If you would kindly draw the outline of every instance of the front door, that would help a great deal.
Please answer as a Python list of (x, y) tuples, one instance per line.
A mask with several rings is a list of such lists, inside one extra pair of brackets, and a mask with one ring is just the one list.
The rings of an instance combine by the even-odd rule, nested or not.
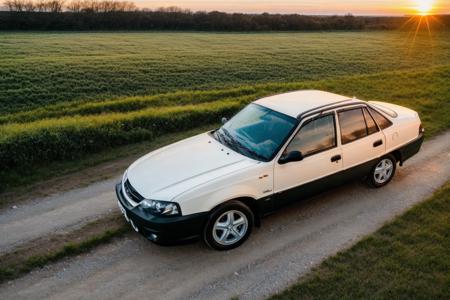
[(274, 168), (274, 208), (280, 207), (288, 202), (300, 199), (321, 191), (325, 187), (319, 183), (332, 174), (339, 172), (342, 168), (342, 153), (337, 141), (335, 112), (305, 120), (301, 125), (300, 129), (284, 150), (283, 156), (292, 151), (300, 151), (304, 158), (300, 161), (291, 162), (284, 164), (275, 161)]

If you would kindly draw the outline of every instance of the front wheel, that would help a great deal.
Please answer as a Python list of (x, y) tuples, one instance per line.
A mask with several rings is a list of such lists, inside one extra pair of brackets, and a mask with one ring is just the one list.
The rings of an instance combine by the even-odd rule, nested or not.
[(395, 173), (396, 167), (396, 161), (395, 157), (391, 155), (388, 155), (383, 157), (376, 163), (374, 167), (371, 171), (368, 178), (369, 182), (372, 186), (377, 188), (385, 185), (389, 183), (393, 177)]
[(220, 206), (213, 211), (205, 228), (203, 237), (206, 244), (217, 250), (229, 250), (240, 246), (249, 236), (252, 230), (254, 218), (252, 211), (244, 204), (238, 201), (231, 201)]

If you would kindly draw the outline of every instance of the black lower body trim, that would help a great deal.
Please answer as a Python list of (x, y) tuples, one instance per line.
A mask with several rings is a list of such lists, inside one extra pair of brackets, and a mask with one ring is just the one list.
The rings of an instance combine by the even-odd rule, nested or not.
[(424, 139), (424, 136), (422, 132), (416, 139), (409, 143), (396, 150), (400, 152), (400, 165), (402, 165), (404, 161), (405, 161), (410, 158), (416, 154), (417, 154), (420, 149)]
[(143, 209), (139, 206), (134, 207), (129, 204), (122, 194), (122, 187), (120, 183), (116, 185), (116, 194), (118, 199), (125, 211), (128, 217), (138, 229), (141, 234), (153, 241), (163, 243), (169, 243), (187, 240), (195, 238), (201, 235), (208, 217), (208, 213), (206, 212), (193, 214), (184, 216), (162, 217), (153, 215)]
[(272, 205), (261, 208), (263, 210), (276, 210), (290, 203), (305, 199), (342, 185), (353, 180), (358, 179), (365, 178), (380, 158), (376, 158), (367, 162), (316, 180), (301, 185), (291, 189), (286, 190), (272, 196), (271, 201)]
[[(336, 173), (319, 179), (276, 194), (258, 201), (259, 209), (262, 215), (270, 213), (290, 203), (305, 199), (356, 179), (366, 178), (369, 173), (374, 167), (380, 158), (376, 158), (364, 163)], [(400, 153), (400, 165), (419, 151), (425, 137), (421, 133), (416, 139), (396, 150)]]

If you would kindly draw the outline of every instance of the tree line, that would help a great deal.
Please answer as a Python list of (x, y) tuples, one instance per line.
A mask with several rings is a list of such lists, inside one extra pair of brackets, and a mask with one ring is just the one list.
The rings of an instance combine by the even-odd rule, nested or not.
[(45, 12), (60, 13), (64, 11), (69, 12), (91, 12), (95, 13), (104, 12), (126, 12), (136, 11), (137, 9), (136, 5), (132, 2), (126, 1), (122, 1), (104, 0), (100, 1), (94, 0), (75, 0), (68, 2), (64, 0), (39, 0), (35, 1), (29, 0), (5, 0), (3, 4), (10, 12)]
[[(133, 2), (125, 1), (101, 0), (74, 0), (67, 2), (63, 0), (4, 0), (3, 5), (9, 11), (0, 11), (0, 30), (194, 30), (217, 31), (286, 31), (309, 30), (355, 30), (378, 29), (393, 29), (404, 28), (405, 23), (412, 27), (417, 24), (413, 22), (407, 22), (409, 17), (371, 17), (347, 15), (341, 16), (312, 16), (296, 14), (271, 14), (267, 13), (259, 14), (227, 13), (215, 11), (209, 12), (200, 11), (196, 12), (175, 7), (161, 8), (155, 10), (143, 9), (138, 9)], [(435, 16), (440, 20), (435, 23), (444, 28), (449, 28), (450, 22), (450, 16)]]

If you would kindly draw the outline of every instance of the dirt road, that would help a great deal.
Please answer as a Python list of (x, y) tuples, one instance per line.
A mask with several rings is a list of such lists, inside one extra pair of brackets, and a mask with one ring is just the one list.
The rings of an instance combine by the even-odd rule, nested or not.
[[(249, 240), (240, 248), (227, 252), (211, 251), (199, 242), (182, 246), (164, 247), (154, 245), (135, 234), (99, 248), (90, 253), (63, 261), (0, 286), (0, 299), (101, 299), (120, 298), (135, 299), (139, 298), (154, 299), (227, 299), (236, 295), (243, 299), (260, 299), (285, 287), (325, 258), (352, 244), (365, 235), (374, 231), (384, 223), (425, 198), (450, 178), (450, 131), (425, 143), (419, 155), (407, 162), (398, 172), (392, 182), (382, 189), (371, 189), (360, 183), (354, 183), (289, 207), (263, 220), (262, 227), (255, 230)], [(55, 210), (48, 211), (36, 209), (33, 216), (23, 214), (22, 219), (36, 227), (44, 226), (44, 229), (32, 230), (35, 236), (59, 227), (76, 223), (76, 217), (66, 222), (75, 209), (83, 215), (78, 221), (116, 206), (112, 190), (112, 180), (70, 193), (70, 202), (65, 194), (58, 196), (65, 203)], [(19, 231), (13, 231), (20, 237), (10, 237), (11, 232), (1, 231), (1, 246), (4, 250), (8, 245), (2, 239), (6, 236), (10, 242), (15, 240), (16, 244), (28, 236)], [(0, 218), (0, 228), (13, 225), (13, 212), (7, 211)], [(50, 212), (51, 225), (46, 218)]]
[(76, 189), (72, 191), (44, 198), (36, 199), (22, 203), (18, 203), (16, 208), (9, 207), (0, 211), (0, 254), (10, 251), (16, 247), (26, 242), (36, 238), (57, 232), (62, 232), (75, 229), (95, 219), (112, 212), (117, 209), (117, 202), (113, 201), (115, 196), (114, 188), (114, 184), (120, 180), (120, 176), (115, 178), (92, 184), (85, 188)]

